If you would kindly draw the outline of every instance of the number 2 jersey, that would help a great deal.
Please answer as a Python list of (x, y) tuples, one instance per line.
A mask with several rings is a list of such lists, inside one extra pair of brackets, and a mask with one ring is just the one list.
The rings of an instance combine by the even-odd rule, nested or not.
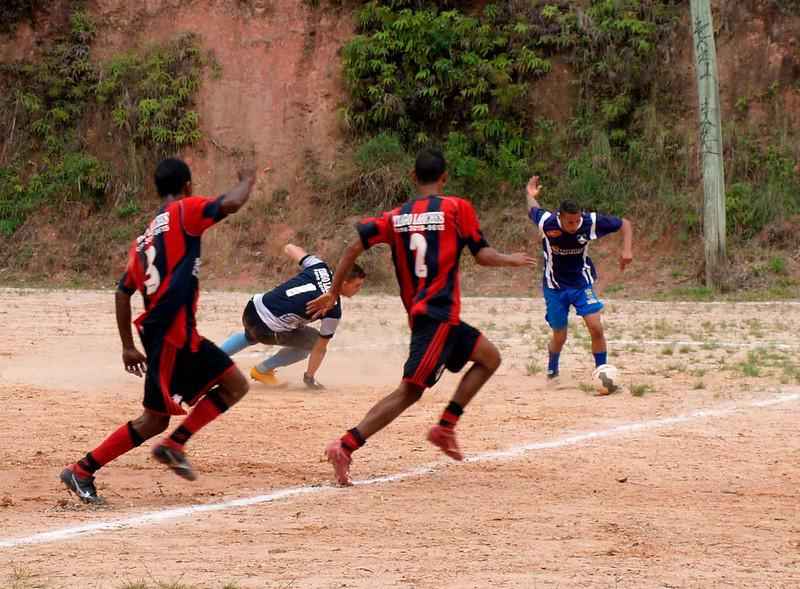
[(473, 255), (488, 245), (482, 233), (474, 208), (467, 200), (454, 196), (419, 197), (377, 217), (363, 220), (356, 226), (365, 250), (383, 242), (390, 246), (402, 300), (410, 319), (419, 316), (427, 316), (446, 323), (458, 324), (460, 320), (460, 288), (459, 263), (462, 250), (466, 245)]
[(195, 316), (199, 294), (198, 281), (201, 250), (201, 237), (204, 231), (223, 219), (225, 215), (221, 209), (222, 196), (215, 199), (197, 196), (191, 196), (168, 202), (160, 210), (143, 234), (135, 239), (129, 251), (127, 267), (119, 283), (119, 289), (129, 295), (138, 290), (142, 294), (145, 310), (134, 322), (138, 329), (150, 336), (161, 331), (165, 340), (177, 348), (183, 348), (188, 342), (193, 352), (198, 350), (201, 339), (196, 329)]

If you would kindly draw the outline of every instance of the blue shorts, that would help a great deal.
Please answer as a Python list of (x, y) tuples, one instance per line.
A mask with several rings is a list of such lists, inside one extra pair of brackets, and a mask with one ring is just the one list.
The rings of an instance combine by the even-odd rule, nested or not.
[(561, 289), (551, 289), (545, 286), (543, 292), (546, 304), (546, 321), (553, 330), (561, 330), (567, 327), (570, 306), (574, 306), (577, 314), (582, 317), (601, 311), (604, 306), (591, 287), (580, 289), (565, 288)]

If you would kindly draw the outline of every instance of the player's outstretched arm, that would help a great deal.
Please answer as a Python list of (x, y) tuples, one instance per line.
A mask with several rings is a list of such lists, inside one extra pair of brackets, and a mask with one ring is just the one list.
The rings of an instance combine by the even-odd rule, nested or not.
[(633, 233), (632, 225), (628, 219), (622, 218), (622, 224), (621, 231), (623, 238), (623, 249), (620, 258), (620, 269), (623, 270), (630, 264), (633, 259), (632, 247)]
[(318, 319), (334, 306), (341, 292), (341, 288), (346, 278), (349, 274), (357, 258), (365, 251), (362, 242), (358, 239), (350, 244), (343, 254), (336, 267), (332, 285), (328, 292), (315, 299), (307, 304), (307, 312), (312, 315), (312, 319)]
[(305, 257), (306, 257), (307, 253), (304, 249), (296, 245), (289, 243), (284, 248), (284, 252), (293, 262), (297, 264)]
[(329, 338), (319, 337), (312, 348), (311, 353), (309, 357), (306, 375), (314, 379), (316, 374), (324, 359), (327, 351), (327, 347), (330, 340)]
[(248, 200), (256, 179), (256, 172), (253, 170), (239, 173), (240, 182), (236, 186), (225, 193), (220, 206), (222, 212), (226, 215), (232, 214), (238, 211)]
[(534, 266), (535, 260), (524, 252), (520, 252), (512, 254), (506, 254), (498, 252), (494, 247), (484, 247), (474, 256), (477, 263), (482, 266), (509, 267)]
[(540, 180), (539, 176), (532, 176), (530, 179), (526, 187), (526, 196), (528, 209), (529, 211), (534, 208), (541, 208), (541, 207), (538, 201), (538, 196), (542, 188), (539, 182)]
[(115, 305), (117, 324), (123, 348), (122, 357), (126, 371), (141, 377), (146, 371), (146, 357), (136, 349), (132, 335), (131, 322), (131, 296), (121, 290), (117, 290), (115, 296)]

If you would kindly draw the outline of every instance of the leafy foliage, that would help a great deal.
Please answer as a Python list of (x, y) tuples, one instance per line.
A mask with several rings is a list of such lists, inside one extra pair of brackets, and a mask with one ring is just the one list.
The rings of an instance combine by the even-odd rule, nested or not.
[(128, 134), (137, 143), (161, 150), (174, 150), (196, 143), (200, 138), (198, 113), (191, 109), (193, 98), (199, 87), (199, 72), (203, 62), (195, 37), (191, 35), (186, 35), (166, 45), (154, 48), (143, 55), (128, 53), (117, 56), (104, 66), (95, 89), (97, 102), (112, 108), (111, 114), (114, 126)]
[[(481, 13), (464, 13), (457, 2), (371, 1), (362, 7), (357, 18), (359, 33), (344, 49), (344, 69), (352, 100), (344, 114), (345, 127), (356, 137), (366, 139), (386, 132), (394, 134), (408, 152), (430, 142), (442, 144), (450, 162), (452, 190), (468, 194), (476, 200), (501, 200), (523, 185), (533, 170), (543, 175), (557, 194), (576, 193), (587, 206), (604, 206), (609, 210), (623, 212), (627, 197), (638, 190), (622, 171), (633, 163), (650, 164), (656, 152), (648, 151), (642, 138), (645, 131), (642, 112), (659, 82), (659, 42), (664, 40), (677, 23), (675, 7), (665, 0), (594, 0), (585, 11), (563, 0), (513, 0), (486, 5)], [(537, 82), (549, 73), (554, 56), (571, 63), (578, 73), (581, 99), (569, 130), (557, 129), (553, 122), (532, 117)], [(607, 153), (601, 159), (584, 152), (599, 141), (607, 143)], [(679, 153), (660, 150), (659, 157), (675, 158)]]
[[(373, 135), (387, 130), (395, 133), (406, 147), (413, 148), (441, 139), (461, 156), (479, 158), (483, 165), (466, 158), (460, 168), (463, 174), (479, 174), (487, 165), (498, 174), (514, 173), (530, 152), (522, 123), (528, 98), (528, 82), (547, 73), (551, 64), (541, 56), (527, 28), (511, 22), (501, 23), (465, 15), (458, 11), (429, 7), (413, 10), (404, 2), (384, 4), (374, 1), (365, 5), (358, 14), (359, 34), (344, 49), (344, 69), (353, 101), (344, 114), (346, 125), (356, 136)], [(517, 173), (513, 179), (517, 184), (523, 179)]]
[[(142, 168), (157, 157), (197, 142), (200, 137), (197, 112), (192, 109), (193, 98), (199, 86), (199, 75), (204, 63), (195, 38), (189, 35), (141, 53), (128, 53), (113, 57), (107, 64), (97, 64), (91, 60), (91, 48), (96, 32), (92, 19), (83, 10), (70, 13), (68, 30), (51, 44), (36, 61), (0, 66), (0, 80), (11, 90), (0, 97), (0, 123), (12, 132), (0, 140), (0, 233), (11, 234), (23, 223), (29, 214), (43, 204), (59, 205), (77, 199), (99, 206), (115, 185), (121, 187), (129, 200), (141, 189)], [(89, 152), (87, 131), (99, 127), (113, 129), (115, 142), (128, 160), (126, 166), (114, 176), (111, 172), (112, 166)], [(127, 206), (128, 215), (135, 209)]]

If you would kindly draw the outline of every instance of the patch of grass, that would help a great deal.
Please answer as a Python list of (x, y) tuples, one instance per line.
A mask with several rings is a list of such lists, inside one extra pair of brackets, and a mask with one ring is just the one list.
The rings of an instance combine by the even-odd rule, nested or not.
[(685, 346), (681, 346), (678, 351), (679, 351), (680, 354), (687, 354), (691, 352), (692, 351), (691, 347), (684, 345)]
[(706, 374), (707, 370), (705, 369), (694, 369), (689, 371), (689, 374), (694, 377), (701, 378)]
[(526, 372), (528, 376), (532, 376), (537, 375), (541, 373), (543, 369), (535, 360), (531, 359), (526, 366)]
[(587, 383), (579, 383), (578, 385), (578, 389), (583, 392), (585, 393), (589, 393), (593, 394), (597, 392), (595, 386), (592, 385)]
[(118, 218), (125, 219), (136, 215), (141, 212), (141, 208), (138, 202), (131, 199), (125, 202), (117, 207), (116, 206), (115, 212)]
[(653, 393), (654, 391), (653, 386), (646, 384), (632, 384), (630, 387), (630, 392), (632, 396), (637, 397), (642, 397), (647, 394)]
[(693, 390), (702, 390), (706, 388), (705, 382), (701, 381), (697, 381), (693, 386)]
[(784, 275), (788, 274), (786, 260), (781, 256), (777, 256), (772, 258), (771, 258), (768, 264), (769, 269), (772, 273), (780, 275)]
[(744, 376), (751, 377), (758, 377), (762, 374), (759, 366), (751, 361), (740, 363), (739, 368)]
[(673, 348), (669, 346), (662, 348), (661, 353), (662, 355), (667, 356), (671, 356), (675, 353), (674, 352)]

